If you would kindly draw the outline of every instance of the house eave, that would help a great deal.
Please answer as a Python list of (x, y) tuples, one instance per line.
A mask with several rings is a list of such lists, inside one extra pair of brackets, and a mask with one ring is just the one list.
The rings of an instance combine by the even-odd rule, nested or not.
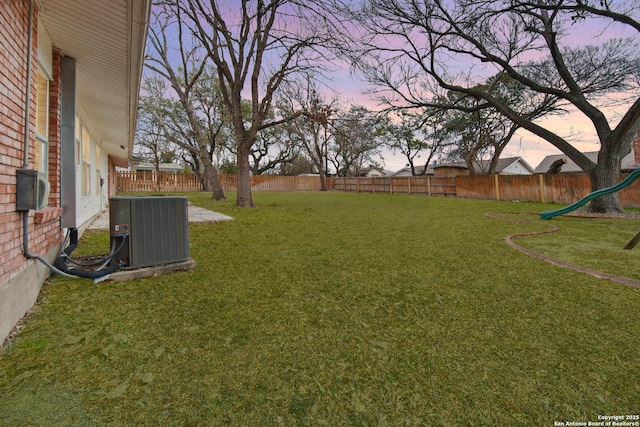
[(95, 137), (116, 165), (126, 167), (133, 151), (138, 97), (143, 64), (145, 43), (149, 20), (151, 0), (114, 0), (107, 2), (100, 0), (39, 0), (39, 19), (43, 20), (54, 47), (64, 55), (76, 58), (77, 68), (76, 96), (79, 106), (86, 114)]

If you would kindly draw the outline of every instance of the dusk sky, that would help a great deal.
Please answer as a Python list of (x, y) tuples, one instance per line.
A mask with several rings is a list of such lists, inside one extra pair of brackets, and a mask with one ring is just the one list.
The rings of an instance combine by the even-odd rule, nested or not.
[[(551, 117), (542, 121), (546, 127), (553, 130), (562, 135), (575, 135), (572, 141), (582, 151), (598, 151), (600, 147), (597, 137), (589, 120), (581, 112), (557, 117)], [(545, 156), (561, 153), (557, 148), (541, 138), (522, 129), (514, 137), (503, 153), (501, 157), (521, 157), (525, 160), (534, 168), (540, 163)], [(335, 73), (332, 83), (342, 103), (363, 105), (373, 110), (378, 110), (383, 108), (366, 93), (367, 84), (355, 76), (350, 75), (348, 71)], [(395, 171), (405, 167), (407, 163), (406, 158), (400, 154), (395, 155), (385, 150), (383, 154), (386, 170)]]
[[(584, 152), (596, 151), (600, 150), (600, 144), (592, 124), (586, 116), (579, 112), (559, 116), (554, 116), (537, 122), (571, 141), (575, 147)], [(559, 150), (543, 139), (525, 130), (519, 130), (503, 153), (501, 157), (523, 157), (534, 169), (546, 155), (561, 154)], [(349, 71), (341, 71), (334, 74), (333, 84), (343, 103), (364, 105), (375, 110), (383, 108), (366, 93), (367, 84), (357, 76), (350, 75)], [(588, 25), (580, 25), (567, 39), (573, 47), (591, 44), (598, 45), (606, 40), (617, 37), (637, 37), (636, 33), (626, 28), (611, 26), (606, 27), (594, 20)], [(384, 163), (387, 170), (395, 171), (406, 166), (407, 161), (405, 157), (384, 151)], [(621, 115), (626, 112), (627, 106), (619, 106), (615, 109), (605, 110), (611, 126), (614, 127)]]
[[(570, 141), (580, 150), (584, 152), (599, 150), (600, 146), (592, 124), (581, 112), (562, 116), (555, 116), (538, 122), (563, 137), (571, 136)], [(332, 74), (328, 83), (339, 97), (339, 101), (344, 107), (353, 104), (363, 105), (373, 110), (379, 110), (385, 107), (378, 104), (370, 95), (366, 94), (367, 85), (359, 76), (350, 74), (346, 64), (344, 67), (336, 66), (338, 70)], [(555, 154), (560, 154), (559, 150), (541, 138), (521, 129), (513, 138), (511, 142), (503, 152), (502, 157), (523, 157), (534, 169), (546, 155)], [(613, 37), (633, 36), (638, 37), (635, 33), (625, 28), (612, 26), (606, 27), (595, 21), (585, 25), (577, 25), (571, 35), (567, 39), (574, 46), (583, 46), (587, 44), (600, 44), (604, 41)], [(394, 155), (386, 149), (383, 154), (384, 160), (384, 165), (387, 170), (394, 171), (405, 167), (407, 160), (401, 155)], [(607, 115), (613, 127), (621, 115), (625, 112), (627, 108), (621, 107), (616, 112), (610, 111)], [(332, 94), (327, 94), (327, 99), (331, 98)], [(420, 159), (416, 163), (421, 163)]]

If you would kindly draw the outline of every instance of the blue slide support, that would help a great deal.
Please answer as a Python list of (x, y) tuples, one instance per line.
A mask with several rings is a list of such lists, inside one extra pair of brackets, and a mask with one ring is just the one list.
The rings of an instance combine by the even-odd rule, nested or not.
[(543, 211), (540, 215), (540, 219), (549, 220), (553, 218), (573, 211), (580, 208), (587, 203), (598, 197), (616, 192), (628, 186), (640, 176), (640, 169), (636, 169), (627, 176), (624, 180), (613, 186), (595, 191), (576, 202), (565, 207), (554, 210)]

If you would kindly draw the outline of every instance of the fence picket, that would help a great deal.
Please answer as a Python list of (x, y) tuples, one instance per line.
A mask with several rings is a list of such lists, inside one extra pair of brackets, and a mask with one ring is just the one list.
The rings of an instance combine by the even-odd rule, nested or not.
[[(158, 174), (154, 171), (117, 171), (117, 188), (119, 193), (148, 192), (185, 192), (202, 191), (203, 186), (193, 173), (162, 172)], [(252, 177), (252, 191), (320, 191), (320, 177), (297, 177), (287, 176), (257, 175)], [(220, 174), (219, 178), (224, 192), (237, 192), (237, 175)], [(331, 186), (330, 178), (327, 185)]]
[[(539, 174), (533, 175), (458, 176), (454, 177), (434, 177), (426, 176), (369, 178), (371, 177), (331, 177), (326, 180), (328, 189), (337, 191), (445, 196), (495, 200), (512, 200), (570, 204), (590, 193), (590, 182), (587, 174), (564, 174), (552, 175)], [(192, 173), (161, 172), (157, 174), (153, 171), (117, 171), (117, 184), (118, 192), (183, 192), (202, 191), (202, 185)], [(252, 191), (320, 191), (320, 177), (259, 175), (252, 177)], [(620, 203), (624, 207), (640, 208), (640, 180), (619, 192)], [(237, 176), (224, 174), (218, 176), (225, 192), (237, 192)]]

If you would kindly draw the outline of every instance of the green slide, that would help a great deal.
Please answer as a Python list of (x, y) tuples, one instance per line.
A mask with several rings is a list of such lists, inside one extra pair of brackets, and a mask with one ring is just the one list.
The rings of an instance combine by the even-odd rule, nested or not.
[(581, 207), (585, 204), (598, 197), (616, 192), (628, 186), (640, 176), (640, 169), (636, 169), (627, 176), (624, 180), (613, 186), (595, 191), (589, 194), (575, 203), (559, 209), (545, 211), (540, 214), (540, 218), (544, 220), (549, 220), (553, 218), (573, 211)]

